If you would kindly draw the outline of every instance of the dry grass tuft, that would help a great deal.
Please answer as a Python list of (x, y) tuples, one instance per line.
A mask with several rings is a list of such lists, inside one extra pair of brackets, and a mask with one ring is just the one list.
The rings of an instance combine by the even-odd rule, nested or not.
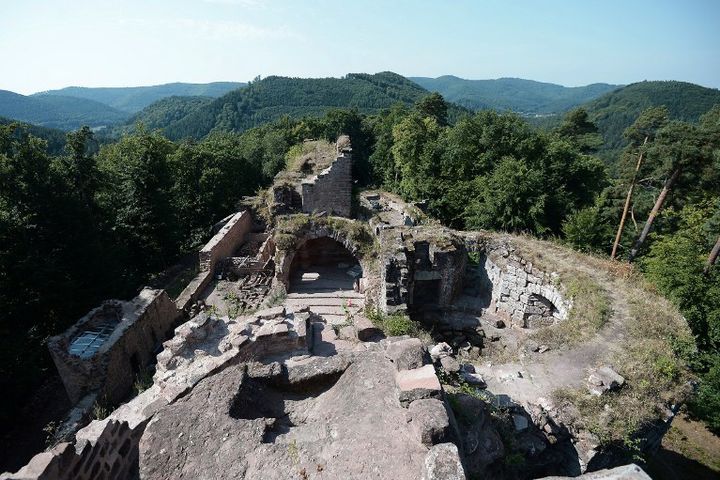
[(574, 272), (571, 277), (566, 271), (561, 277), (560, 283), (565, 287), (565, 294), (574, 300), (567, 319), (554, 325), (541, 328), (530, 336), (536, 341), (557, 349), (568, 348), (587, 340), (597, 334), (607, 323), (611, 315), (611, 305), (608, 293), (603, 287), (587, 274), (580, 272)]

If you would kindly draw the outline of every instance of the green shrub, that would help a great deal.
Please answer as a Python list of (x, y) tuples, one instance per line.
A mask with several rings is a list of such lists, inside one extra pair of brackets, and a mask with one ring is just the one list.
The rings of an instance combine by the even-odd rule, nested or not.
[(389, 336), (394, 336), (409, 335), (413, 329), (413, 323), (407, 315), (401, 314), (388, 315), (384, 322), (385, 329)]

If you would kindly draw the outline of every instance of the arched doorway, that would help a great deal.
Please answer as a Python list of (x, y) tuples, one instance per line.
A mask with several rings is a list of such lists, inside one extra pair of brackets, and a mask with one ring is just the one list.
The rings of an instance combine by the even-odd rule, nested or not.
[(291, 263), (289, 275), (290, 284), (289, 293), (298, 292), (310, 292), (358, 290), (359, 279), (362, 275), (362, 270), (357, 259), (343, 244), (329, 237), (321, 237), (307, 240), (296, 252)]
[(290, 264), (288, 279), (288, 294), (287, 303), (291, 306), (307, 305), (314, 312), (322, 316), (328, 323), (338, 325), (346, 324), (352, 316), (364, 307), (364, 298), (360, 290), (360, 279), (364, 273), (359, 261), (341, 242), (329, 237), (318, 237), (305, 240), (296, 250)]

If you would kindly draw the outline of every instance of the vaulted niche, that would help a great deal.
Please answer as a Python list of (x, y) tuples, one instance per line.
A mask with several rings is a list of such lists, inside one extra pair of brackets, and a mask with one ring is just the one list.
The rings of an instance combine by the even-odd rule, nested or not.
[(358, 280), (362, 275), (362, 270), (358, 261), (347, 248), (337, 241), (328, 237), (321, 237), (307, 240), (295, 253), (290, 269), (290, 292), (337, 290), (349, 290), (356, 289)]

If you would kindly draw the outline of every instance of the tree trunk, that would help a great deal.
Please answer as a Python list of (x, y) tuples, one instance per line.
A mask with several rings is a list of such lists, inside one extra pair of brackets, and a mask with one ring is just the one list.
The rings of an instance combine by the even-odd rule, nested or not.
[[(621, 219), (611, 253), (611, 260), (615, 259), (617, 251), (623, 231), (631, 200), (637, 175), (641, 166), (644, 152), (641, 152), (639, 156), (627, 195)], [(648, 137), (646, 136), (643, 142), (643, 146), (647, 143)]]
[(628, 257), (628, 261), (632, 262), (645, 241), (650, 231), (655, 218), (662, 208), (668, 194), (671, 189), (681, 174), (682, 169), (679, 166), (666, 181), (660, 194), (657, 199), (640, 235), (637, 239)]
[(717, 260), (718, 256), (720, 253), (720, 236), (719, 236), (707, 260), (706, 264), (704, 268), (704, 273), (707, 274), (712, 266)]

